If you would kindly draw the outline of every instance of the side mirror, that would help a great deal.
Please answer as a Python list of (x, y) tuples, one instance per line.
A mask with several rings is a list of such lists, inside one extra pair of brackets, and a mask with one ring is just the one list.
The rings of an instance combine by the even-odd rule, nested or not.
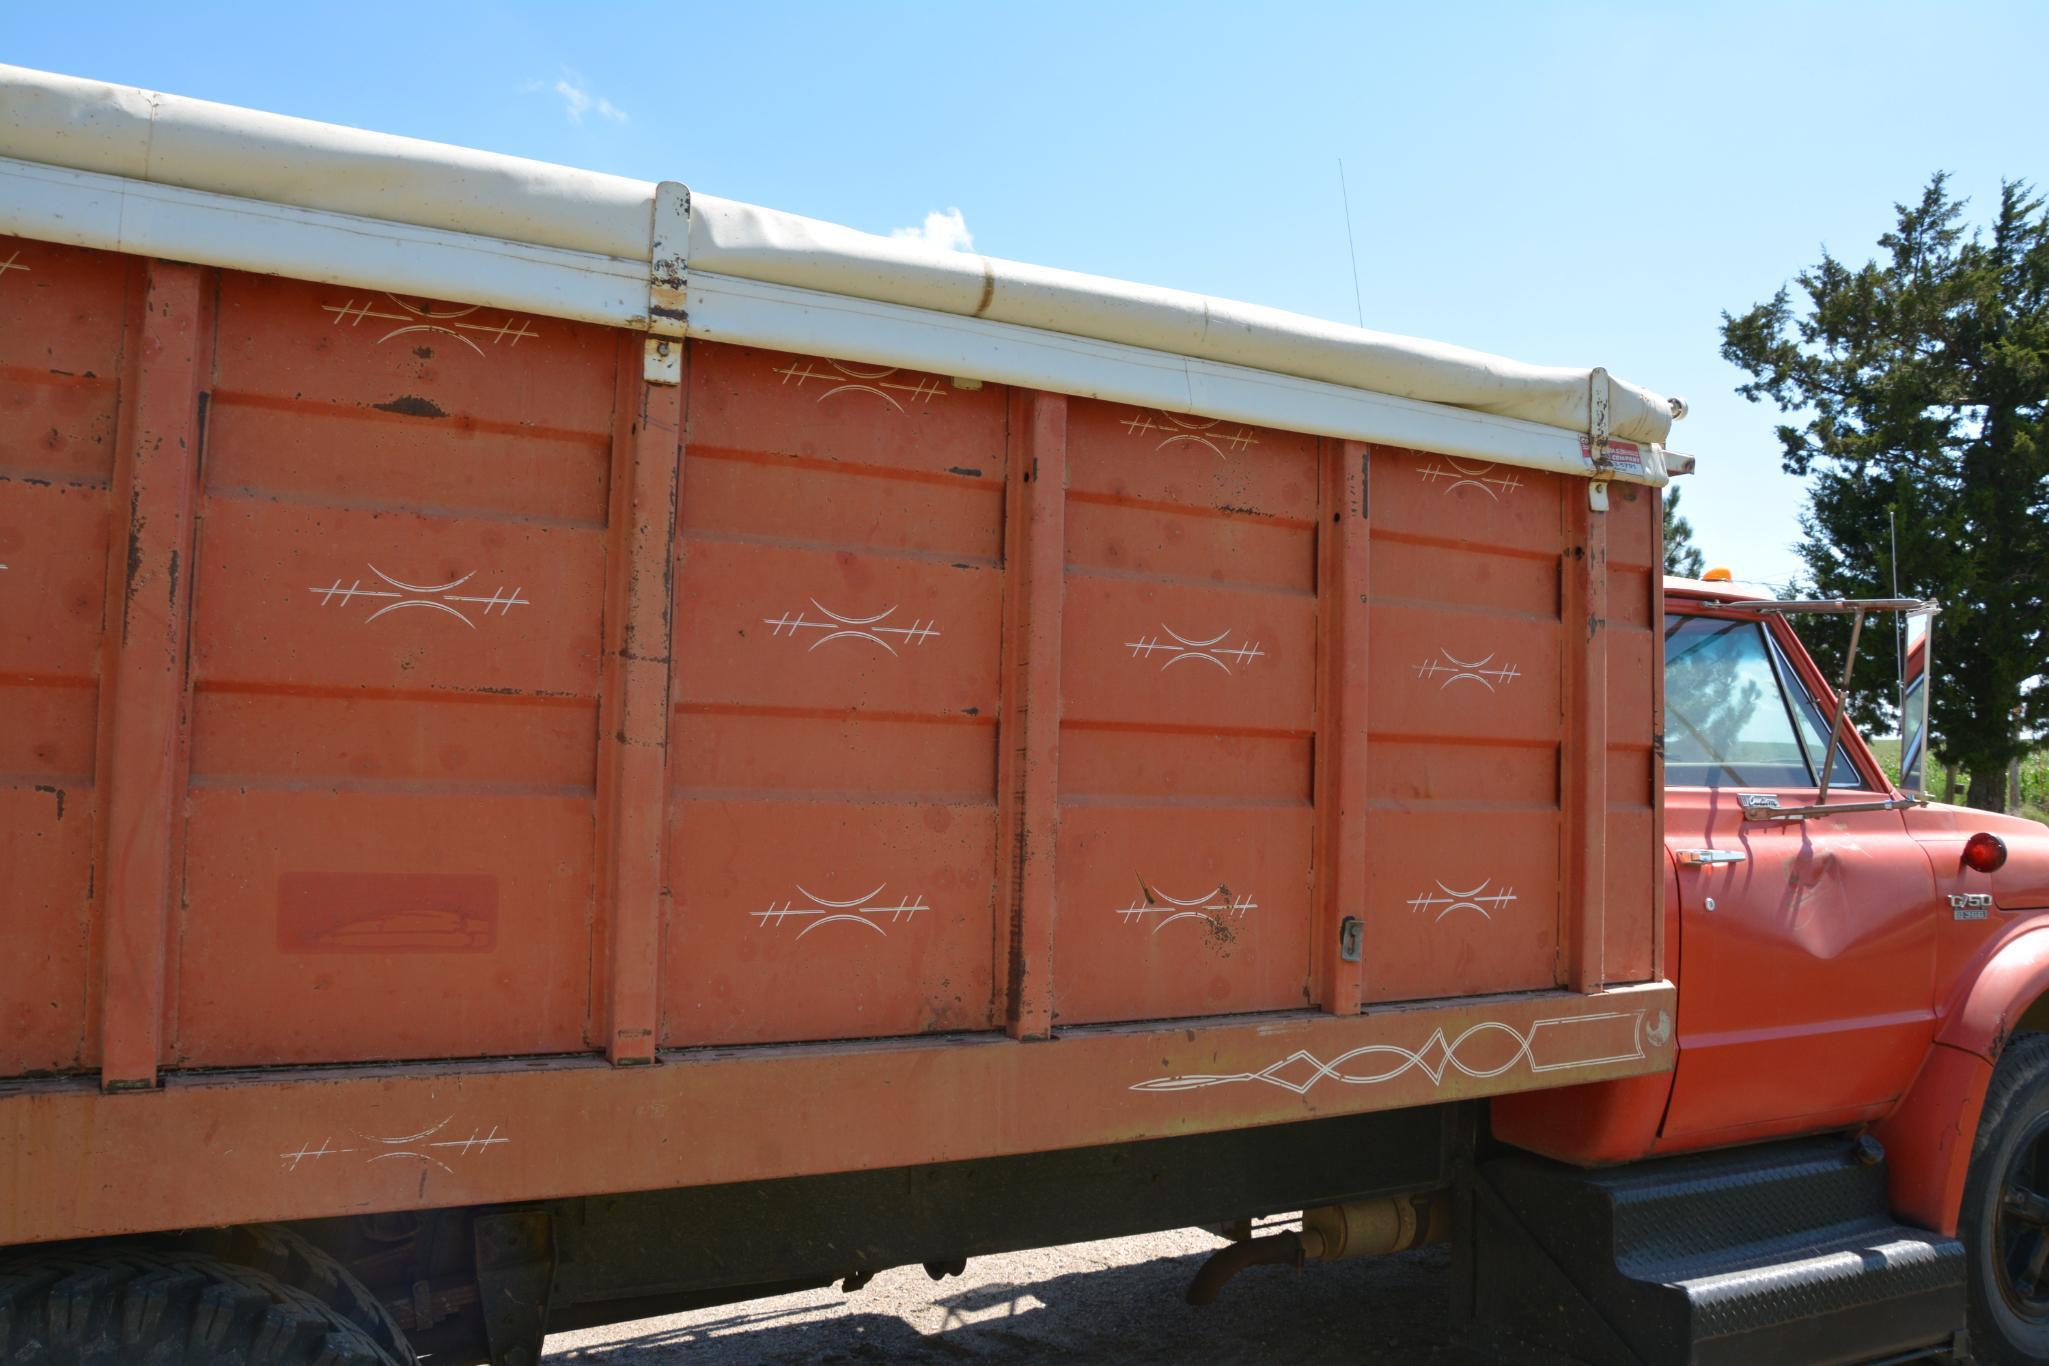
[(1920, 797), (1927, 793), (1926, 776), (1930, 686), (1932, 671), (1932, 610), (1910, 612), (1904, 615), (1900, 655), (1900, 792)]

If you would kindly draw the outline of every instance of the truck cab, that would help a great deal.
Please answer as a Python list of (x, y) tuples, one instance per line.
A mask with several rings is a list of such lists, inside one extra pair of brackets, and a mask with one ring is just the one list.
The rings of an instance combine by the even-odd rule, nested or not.
[[(1909, 827), (1901, 798), (1860, 736), (1846, 726), (1824, 790), (1819, 776), (1836, 700), (1786, 615), (1716, 584), (1670, 583), (1665, 638), (1665, 831), (1678, 924), (1681, 1056), (1657, 1146), (1668, 1149), (1704, 1146), (1876, 1121), (1905, 1090), (1932, 1040), (1948, 905), (1936, 892), (1934, 862)], [(1774, 818), (1768, 812), (1798, 810), (1817, 801), (1841, 809), (1813, 818)], [(1981, 921), (1959, 926), (1981, 938), (1989, 923)]]
[[(1749, 1215), (1762, 1237), (1787, 1237), (1763, 1206), (1802, 1198), (1867, 1161), (1867, 1219), (1849, 1243), (1880, 1268), (1926, 1260), (1910, 1228), (1960, 1238), (1977, 1360), (2042, 1360), (2049, 1349), (2049, 1204), (2043, 1201), (2049, 1051), (2033, 1033), (2049, 1026), (2041, 1001), (2049, 949), (2049, 831), (2035, 821), (1927, 800), (1919, 778), (1926, 734), (1929, 611), (1910, 638), (1903, 710), (1907, 773), (1896, 784), (1852, 724), (1834, 725), (1840, 691), (1805, 649), (1795, 624), (1807, 609), (1855, 604), (1792, 604), (1732, 583), (1667, 577), (1662, 631), (1666, 974), (1679, 988), (1672, 1073), (1494, 1101), (1494, 1136), (1578, 1165), (1624, 1171), (1637, 1186), (1771, 1189)], [(1511, 1203), (1531, 1197), (1515, 1158), (1502, 1184)], [(1867, 1307), (1902, 1304), (1901, 1291), (1871, 1289)], [(1723, 1249), (1723, 1274), (1741, 1276), (1745, 1253)], [(1817, 1338), (1805, 1359), (1834, 1360), (1829, 1343)], [(1836, 1135), (1836, 1164), (1814, 1143)], [(1619, 1220), (1612, 1254), (1625, 1265)], [(1608, 1176), (1587, 1181), (1612, 1196)], [(1915, 1331), (1894, 1325), (1894, 1343)]]
[[(1925, 801), (1896, 787), (1853, 726), (1844, 724), (1825, 787), (1819, 776), (1838, 696), (1796, 635), (1793, 613), (1726, 584), (1668, 579), (1665, 636), (1665, 840), (1672, 867), (1668, 915), (1677, 910), (1680, 1058), (1657, 1146), (1671, 1150), (1878, 1122), (1906, 1093), (1958, 996), (1993, 948), (2034, 928), (2049, 899), (2049, 833), (2034, 821)], [(1982, 868), (1962, 856), (1967, 840), (1981, 834), (2005, 849), (1998, 867)], [(1809, 817), (1788, 816), (1819, 801), (1832, 810)]]

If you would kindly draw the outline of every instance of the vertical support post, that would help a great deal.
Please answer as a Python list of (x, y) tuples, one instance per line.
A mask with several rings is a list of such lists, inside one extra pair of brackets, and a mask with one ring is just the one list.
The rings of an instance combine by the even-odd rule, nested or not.
[(102, 1086), (108, 1090), (151, 1088), (163, 1050), (169, 919), (177, 892), (176, 858), (185, 786), (188, 672), (194, 533), (210, 346), (208, 274), (198, 267), (151, 260), (144, 269), (143, 304), (123, 381), (124, 419), (112, 482), (108, 614), (103, 652), (100, 721), (104, 805), (100, 828), (101, 925), (100, 1047)]
[(998, 726), (999, 841), (1006, 867), (1007, 911), (997, 922), (1007, 932), (997, 954), (998, 981), (1006, 984), (1004, 1017), (1011, 1037), (1034, 1040), (1050, 1036), (1052, 1020), (1052, 952), (1059, 789), (1057, 764), (1061, 718), (1061, 650), (1065, 576), (1065, 513), (1067, 401), (1064, 395), (1018, 390), (1011, 397), (1005, 552), (1004, 690)]
[[(1665, 674), (1662, 651), (1666, 627), (1662, 578), (1663, 548), (1660, 540), (1650, 572), (1645, 576), (1650, 600), (1647, 616), (1652, 628), (1653, 656), (1650, 734), (1657, 739), (1650, 752), (1650, 789), (1646, 796), (1652, 816), (1650, 883), (1653, 893), (1652, 948), (1650, 964), (1651, 976), (1677, 982), (1677, 969), (1667, 972), (1667, 909), (1664, 904), (1666, 855), (1665, 830), (1665, 767), (1663, 737), (1665, 730)], [(1662, 507), (1657, 521), (1662, 528)]]
[[(1370, 619), (1370, 446), (1357, 442), (1325, 440), (1318, 444), (1323, 487), (1319, 503), (1317, 592), (1320, 610), (1316, 771), (1318, 899), (1318, 999), (1328, 1014), (1357, 1014), (1364, 994), (1363, 939), (1366, 901), (1368, 642)], [(1348, 943), (1359, 943), (1359, 952), (1348, 953)]]
[(1566, 711), (1561, 766), (1562, 825), (1564, 832), (1561, 945), (1561, 981), (1574, 991), (1597, 991), (1605, 981), (1604, 947), (1608, 794), (1608, 538), (1605, 482), (1570, 481), (1567, 494), (1567, 544), (1563, 559), (1561, 627), (1566, 676)]
[(668, 801), (667, 751), (673, 647), (672, 583), (685, 389), (682, 341), (630, 335), (622, 339), (611, 472), (597, 798), (598, 881), (603, 963), (602, 1027), (607, 1058), (616, 1065), (654, 1062), (658, 1033)]

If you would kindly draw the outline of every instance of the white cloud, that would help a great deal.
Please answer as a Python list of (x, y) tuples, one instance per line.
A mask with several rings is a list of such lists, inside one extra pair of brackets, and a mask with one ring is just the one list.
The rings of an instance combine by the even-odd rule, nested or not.
[(972, 236), (960, 208), (955, 207), (942, 211), (932, 211), (926, 215), (921, 226), (892, 229), (890, 236), (897, 239), (920, 241), (942, 249), (962, 251), (971, 250), (973, 246)]
[(627, 113), (602, 95), (594, 95), (587, 88), (580, 73), (565, 70), (556, 80), (531, 82), (524, 88), (529, 92), (544, 91), (552, 93), (561, 99), (566, 117), (574, 124), (581, 125), (587, 113), (593, 112), (606, 119), (623, 123), (629, 119)]

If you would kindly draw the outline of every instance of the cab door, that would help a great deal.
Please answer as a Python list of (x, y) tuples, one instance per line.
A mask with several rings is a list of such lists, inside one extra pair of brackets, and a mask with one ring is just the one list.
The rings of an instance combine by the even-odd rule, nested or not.
[[(1672, 614), (1666, 620), (1666, 823), (1680, 897), (1679, 1062), (1659, 1146), (1684, 1147), (1855, 1123), (1878, 1114), (1903, 1091), (1932, 1036), (1936, 919), (1933, 880), (1896, 811), (1846, 811), (1803, 819), (1748, 820), (1743, 802), (1812, 806), (1827, 733), (1826, 717), (1796, 662), (1806, 658), (1782, 627), (1749, 616)], [(1845, 806), (1885, 800), (1895, 794), (1858, 756), (1837, 754), (1828, 802)]]

